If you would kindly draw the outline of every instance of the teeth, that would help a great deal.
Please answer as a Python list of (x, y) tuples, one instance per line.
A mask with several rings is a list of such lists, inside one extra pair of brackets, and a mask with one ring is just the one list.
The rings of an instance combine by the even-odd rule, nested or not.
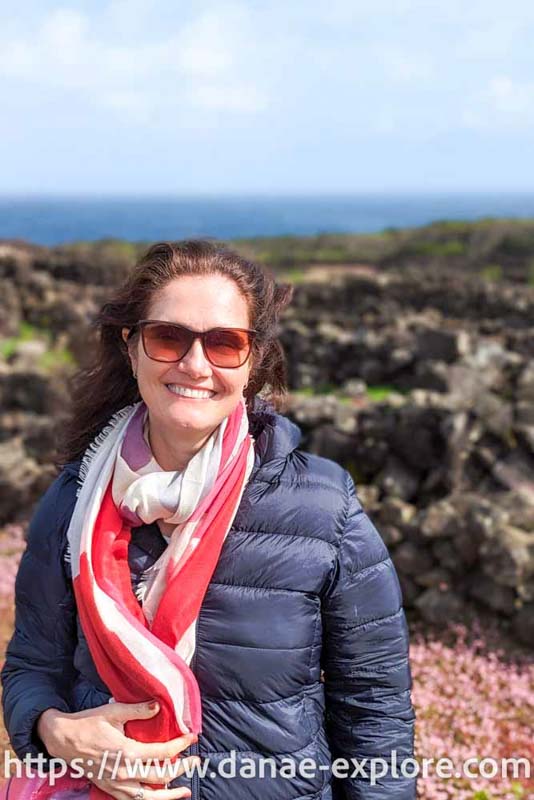
[(171, 384), (167, 388), (175, 394), (187, 397), (195, 398), (200, 399), (208, 399), (215, 393), (207, 390), (196, 390)]

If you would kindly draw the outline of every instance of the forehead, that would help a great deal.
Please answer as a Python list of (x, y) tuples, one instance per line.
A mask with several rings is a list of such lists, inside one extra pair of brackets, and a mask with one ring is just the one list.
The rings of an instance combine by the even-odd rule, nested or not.
[(219, 274), (203, 276), (181, 276), (172, 280), (154, 295), (150, 304), (147, 318), (156, 319), (179, 323), (195, 329), (202, 330), (214, 327), (249, 327), (249, 317), (247, 301), (233, 280)]

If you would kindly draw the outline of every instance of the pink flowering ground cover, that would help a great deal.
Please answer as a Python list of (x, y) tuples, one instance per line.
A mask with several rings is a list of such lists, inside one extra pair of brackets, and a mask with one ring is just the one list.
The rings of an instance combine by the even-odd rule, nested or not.
[(21, 555), (25, 547), (24, 532), (24, 527), (19, 524), (12, 524), (6, 526), (0, 530), (0, 603), (4, 603), (13, 597), (15, 579)]
[(531, 779), (525, 778), (525, 769), (515, 778), (511, 769), (502, 773), (502, 765), (498, 763), (499, 771), (495, 777), (464, 777), (438, 778), (430, 769), (428, 778), (419, 778), (418, 796), (427, 800), (478, 800), (534, 798), (534, 653), (517, 646), (493, 622), (476, 619), (468, 625), (452, 625), (438, 634), (431, 634), (419, 624), (412, 626), (410, 651), (413, 682), (413, 700), (417, 718), (416, 729), (416, 758), (421, 765), (423, 758), (451, 758), (455, 770), (462, 770), (462, 762), (471, 757), (496, 759), (524, 757), (530, 761)]
[[(523, 756), (529, 758), (534, 772), (534, 652), (520, 648), (494, 623), (478, 618), (466, 625), (453, 625), (442, 631), (432, 631), (412, 621), (410, 651), (413, 682), (413, 698), (416, 714), (416, 758), (421, 770), (423, 759), (449, 757), (457, 770), (468, 757), (497, 759)], [(418, 777), (418, 798), (425, 800), (524, 800), (534, 797), (534, 776), (529, 780), (511, 775), (473, 778), (465, 777), (439, 778), (430, 767), (428, 777)], [(25, 546), (23, 525), (9, 525), (0, 531), (0, 666), (13, 626), (13, 594), (15, 577), (22, 552)], [(0, 724), (0, 746), (12, 752), (4, 726)]]
[[(0, 666), (4, 663), (5, 648), (11, 636), (14, 622), (13, 594), (16, 574), (22, 553), (25, 547), (24, 530), (23, 525), (8, 525), (0, 530)], [(14, 755), (0, 716), (0, 745), (2, 751), (9, 750)], [(4, 777), (2, 772), (0, 776), (0, 783)]]

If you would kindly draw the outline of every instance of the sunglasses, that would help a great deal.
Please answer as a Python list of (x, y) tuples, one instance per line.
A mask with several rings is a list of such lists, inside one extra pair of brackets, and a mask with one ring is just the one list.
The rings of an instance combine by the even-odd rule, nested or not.
[(144, 352), (150, 359), (161, 362), (177, 362), (187, 354), (195, 339), (200, 338), (205, 356), (213, 366), (232, 369), (242, 366), (249, 357), (253, 340), (256, 333), (255, 329), (229, 328), (215, 328), (205, 331), (195, 331), (185, 326), (174, 323), (148, 319), (140, 321), (131, 327), (127, 337), (128, 341), (136, 330), (140, 330)]

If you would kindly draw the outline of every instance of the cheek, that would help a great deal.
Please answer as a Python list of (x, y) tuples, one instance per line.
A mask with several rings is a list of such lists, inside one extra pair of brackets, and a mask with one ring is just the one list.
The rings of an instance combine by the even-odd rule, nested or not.
[(231, 394), (233, 395), (242, 393), (243, 388), (247, 381), (249, 372), (239, 369), (234, 371), (237, 374), (227, 374), (218, 373), (218, 381), (221, 392), (222, 391), (226, 394)]
[(234, 395), (238, 394), (242, 391), (243, 382), (240, 380), (232, 379), (234, 380), (227, 380), (225, 387), (226, 393)]
[(158, 366), (155, 361), (154, 364), (146, 365), (143, 373), (144, 381), (148, 391), (153, 390), (159, 386), (163, 385), (163, 382), (165, 378), (165, 365)]

